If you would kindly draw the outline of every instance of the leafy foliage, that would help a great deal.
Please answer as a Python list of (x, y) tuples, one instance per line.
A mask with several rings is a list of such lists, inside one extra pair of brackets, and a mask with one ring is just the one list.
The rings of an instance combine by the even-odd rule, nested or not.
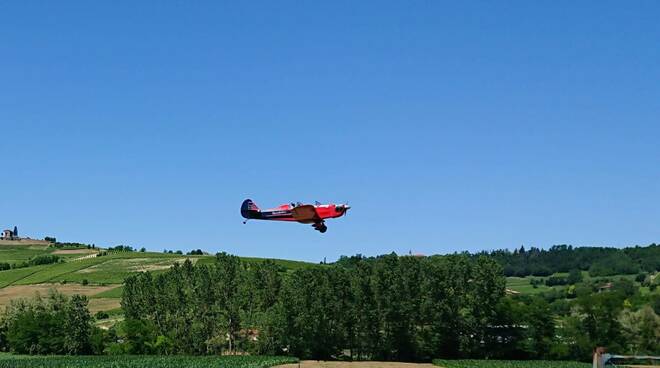
[(38, 255), (40, 256), (36, 256), (29, 261), (30, 266), (31, 265), (41, 265), (57, 263), (62, 261), (62, 259), (56, 255)]
[(265, 368), (288, 363), (294, 363), (298, 360), (290, 357), (244, 356), (202, 357), (180, 356), (81, 356), (74, 357), (70, 356), (27, 357), (20, 356), (0, 355), (0, 368), (29, 368), (33, 367), (52, 368), (148, 368), (156, 367), (161, 368), (210, 368), (214, 367), (225, 368)]
[(53, 291), (45, 299), (38, 296), (31, 300), (20, 299), (13, 302), (6, 310), (0, 322), (0, 346), (17, 353), (24, 354), (80, 354), (93, 352), (90, 342), (93, 331), (92, 319), (87, 308), (87, 299), (83, 296), (75, 295), (70, 298)]
[(504, 279), (501, 275), (501, 268), (492, 260), (484, 257), (473, 260), (466, 256), (400, 257), (394, 254), (355, 262), (355, 267), (325, 266), (300, 268), (283, 277), (274, 262), (244, 263), (234, 256), (219, 254), (214, 265), (193, 265), (189, 261), (160, 275), (145, 273), (129, 277), (124, 285), (122, 305), (127, 317), (126, 325), (129, 353), (204, 354), (241, 350), (256, 353), (279, 354), (284, 352), (306, 358), (336, 358), (346, 353), (355, 359), (419, 360), (439, 356), (484, 355), (483, 348), (475, 337), (486, 337), (490, 332), (487, 327), (495, 315), (494, 307), (504, 294)]
[(642, 270), (648, 272), (660, 271), (660, 245), (652, 244), (645, 247), (638, 246), (620, 249), (616, 248), (592, 247), (573, 247), (569, 245), (556, 245), (547, 250), (532, 247), (528, 250), (522, 246), (514, 251), (500, 250), (479, 253), (478, 255), (489, 255), (498, 261), (504, 269), (505, 276), (515, 276), (522, 277), (531, 275), (536, 276), (548, 276), (554, 273), (564, 273), (573, 270), (589, 271), (591, 276), (610, 276), (620, 274), (635, 274)]
[(560, 361), (549, 361), (537, 360), (527, 361), (521, 360), (517, 361), (503, 360), (443, 360), (437, 359), (433, 361), (434, 365), (440, 366), (446, 368), (587, 368), (591, 367), (591, 364), (574, 362)]

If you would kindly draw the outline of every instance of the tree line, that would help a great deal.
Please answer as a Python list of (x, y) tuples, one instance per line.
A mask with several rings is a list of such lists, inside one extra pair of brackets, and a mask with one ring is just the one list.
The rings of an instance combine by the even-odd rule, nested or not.
[(519, 295), (503, 298), (498, 305), (497, 317), (500, 328), (498, 345), (493, 346), (494, 358), (520, 359), (587, 360), (595, 347), (602, 346), (616, 354), (656, 355), (660, 354), (660, 294), (641, 293), (639, 287), (629, 279), (617, 278), (608, 282), (610, 286), (606, 289), (601, 288), (602, 282), (585, 282), (562, 289), (553, 289), (543, 293), (528, 295)]
[(122, 303), (127, 319), (127, 340), (132, 343), (127, 353), (208, 354), (242, 351), (258, 354), (290, 354), (301, 358), (427, 361), (433, 358), (548, 359), (589, 360), (594, 346), (605, 346), (616, 352), (660, 354), (660, 295), (640, 293), (639, 287), (628, 279), (612, 279), (612, 288), (601, 293), (600, 282), (583, 283), (579, 272), (569, 272), (570, 287), (536, 295), (505, 295), (505, 281), (502, 266), (492, 257), (461, 254), (425, 257), (387, 255), (370, 258), (355, 256), (333, 265), (322, 265), (284, 272), (272, 262), (244, 263), (237, 257), (222, 253), (217, 255), (215, 264), (194, 266), (189, 261), (159, 276), (146, 273), (135, 275), (126, 280)]
[(62, 258), (56, 255), (48, 254), (41, 255), (37, 255), (26, 261), (12, 263), (4, 262), (0, 262), (0, 271), (11, 270), (9, 269), (25, 268), (33, 266), (50, 264), (64, 262)]
[(299, 269), (287, 274), (280, 273), (274, 262), (242, 263), (239, 258), (222, 253), (217, 255), (216, 264), (194, 266), (189, 261), (160, 275), (144, 273), (129, 277), (125, 283), (122, 304), (126, 317), (127, 353), (200, 354), (241, 351), (263, 354), (289, 354), (303, 358), (330, 359), (427, 360), (434, 357), (457, 357), (485, 354), (482, 342), (490, 332), (489, 326), (494, 319), (496, 306), (504, 294), (505, 281), (496, 262), (486, 257), (474, 259), (461, 255), (430, 257), (402, 257), (392, 254), (357, 263), (356, 267), (322, 266)]
[(97, 328), (87, 309), (87, 299), (82, 296), (67, 297), (54, 293), (45, 298), (15, 301), (0, 317), (0, 350), (21, 353), (56, 354), (184, 354), (195, 355), (243, 353), (293, 356), (308, 359), (427, 361), (434, 358), (545, 359), (588, 360), (594, 346), (604, 346), (617, 353), (660, 354), (660, 295), (641, 292), (632, 280), (613, 278), (607, 291), (601, 291), (602, 281), (578, 282), (579, 272), (568, 276), (575, 284), (536, 295), (506, 295), (502, 266), (492, 257), (461, 254), (425, 257), (388, 255), (366, 258), (361, 256), (347, 257), (337, 264), (313, 266), (286, 271), (271, 261), (243, 262), (237, 257), (220, 252), (212, 264), (194, 265), (189, 261), (157, 274), (145, 272), (129, 276), (125, 281), (122, 302), (125, 320), (106, 331)]
[(527, 249), (523, 246), (512, 251), (508, 250), (498, 250), (487, 252), (480, 252), (473, 256), (481, 256), (486, 255), (495, 259), (503, 268), (504, 276), (548, 276), (554, 273), (567, 272), (574, 270), (588, 271), (591, 277), (604, 276), (609, 276), (621, 274), (636, 274), (642, 272), (651, 272), (660, 271), (660, 245), (651, 244), (645, 247), (612, 248), (602, 247), (574, 247), (570, 245), (556, 245), (546, 250), (535, 247)]

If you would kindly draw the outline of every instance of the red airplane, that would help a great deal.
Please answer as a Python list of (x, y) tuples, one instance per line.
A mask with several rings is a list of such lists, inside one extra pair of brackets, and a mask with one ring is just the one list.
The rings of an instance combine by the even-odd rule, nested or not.
[(247, 199), (242, 203), (241, 210), (241, 214), (245, 219), (244, 224), (250, 219), (281, 221), (294, 221), (306, 224), (311, 224), (319, 232), (324, 233), (328, 230), (324, 220), (330, 218), (337, 218), (345, 215), (351, 207), (346, 204), (321, 204), (317, 202), (314, 205), (298, 203), (285, 204), (273, 209), (261, 211), (251, 199)]

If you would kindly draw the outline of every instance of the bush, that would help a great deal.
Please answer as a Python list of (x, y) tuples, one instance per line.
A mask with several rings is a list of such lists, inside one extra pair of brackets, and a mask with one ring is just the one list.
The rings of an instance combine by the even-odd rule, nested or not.
[(57, 263), (61, 261), (60, 257), (56, 255), (39, 255), (34, 257), (29, 261), (30, 266), (31, 265), (41, 265)]
[(114, 247), (110, 247), (106, 250), (111, 251), (130, 252), (134, 252), (136, 250), (132, 247), (127, 245), (118, 245)]
[(56, 248), (79, 249), (89, 248), (91, 246), (88, 244), (73, 242), (53, 242), (55, 243), (50, 246), (52, 246)]
[(553, 273), (551, 269), (549, 267), (545, 266), (536, 266), (531, 270), (531, 274), (534, 276), (549, 276)]
[(2, 341), (10, 352), (22, 354), (88, 354), (92, 352), (90, 348), (90, 337), (94, 328), (87, 307), (87, 299), (83, 296), (75, 295), (68, 297), (52, 291), (47, 298), (36, 297), (30, 300), (24, 300), (12, 304), (5, 310), (0, 327), (6, 333)]
[(583, 281), (583, 277), (582, 272), (578, 269), (572, 269), (569, 273), (567, 280), (568, 284), (573, 285)]
[(547, 279), (546, 280), (545, 284), (548, 286), (553, 286), (566, 285), (568, 284), (568, 280), (566, 277), (556, 276), (552, 276)]
[(95, 318), (98, 320), (106, 319), (109, 318), (109, 314), (108, 313), (103, 311), (100, 311), (95, 314)]

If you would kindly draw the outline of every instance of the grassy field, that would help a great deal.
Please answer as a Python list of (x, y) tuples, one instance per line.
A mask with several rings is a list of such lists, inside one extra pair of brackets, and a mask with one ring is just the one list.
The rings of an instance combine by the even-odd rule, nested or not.
[(41, 245), (0, 245), (0, 262), (15, 263), (19, 263), (25, 261), (27, 261), (32, 258), (39, 255), (48, 254), (52, 251), (47, 246)]
[[(187, 256), (156, 253), (127, 252), (81, 260), (30, 268), (33, 272), (25, 271), (21, 269), (0, 271), (0, 285), (6, 286), (13, 284), (30, 284), (52, 282), (74, 282), (81, 283), (86, 279), (88, 283), (101, 284), (121, 284), (128, 275), (138, 272), (147, 271), (156, 273), (165, 271), (175, 263), (182, 263), (189, 259), (194, 263), (209, 264), (214, 263), (214, 257), (208, 256)], [(275, 260), (276, 264), (280, 265), (284, 270), (288, 270), (313, 265), (309, 263), (293, 261)], [(247, 257), (246, 262), (263, 262), (263, 260)]]
[(122, 296), (123, 290), (123, 286), (117, 286), (109, 290), (101, 292), (101, 293), (91, 296), (91, 298), (121, 298)]
[[(506, 288), (525, 294), (532, 294), (544, 292), (553, 289), (561, 289), (567, 286), (555, 286), (551, 287), (547, 286), (543, 283), (539, 284), (536, 289), (529, 283), (533, 279), (545, 280), (549, 277), (528, 276), (524, 277), (506, 277)], [(625, 275), (623, 274), (619, 275), (607, 276), (591, 277), (587, 271), (582, 271), (583, 278), (583, 282), (594, 282), (608, 280), (614, 280), (627, 279), (633, 281), (637, 275)], [(649, 293), (649, 287), (641, 287), (639, 291), (643, 294)], [(566, 277), (569, 273), (556, 273), (550, 276)], [(640, 286), (638, 282), (635, 283)]]
[(538, 277), (506, 277), (506, 287), (512, 290), (525, 294), (532, 294), (550, 290), (551, 288), (543, 284), (539, 285), (535, 289), (530, 283), (530, 279)]
[[(0, 262), (21, 263), (39, 255), (54, 254), (64, 259), (65, 262), (0, 271), (0, 309), (12, 299), (22, 297), (31, 297), (38, 293), (45, 296), (51, 287), (68, 295), (77, 289), (90, 298), (89, 307), (92, 312), (118, 310), (122, 291), (121, 285), (126, 277), (134, 273), (146, 271), (154, 273), (164, 272), (176, 263), (182, 263), (188, 260), (198, 264), (212, 264), (216, 258), (210, 255), (194, 256), (155, 252), (112, 252), (103, 256), (79, 259), (98, 251), (97, 249), (75, 248), (70, 249), (50, 247), (46, 244), (1, 244), (0, 249)], [(272, 261), (279, 266), (283, 272), (304, 267), (317, 266), (312, 263), (276, 259)], [(264, 262), (264, 259), (246, 257), (244, 261), (250, 263)], [(87, 284), (86, 288), (80, 288), (80, 284)]]
[(545, 361), (541, 360), (519, 361), (497, 360), (438, 360), (433, 360), (433, 364), (440, 367), (449, 368), (587, 368), (591, 367), (591, 363), (587, 363), (564, 361)]
[(37, 272), (48, 266), (37, 266), (33, 267), (23, 268), (10, 270), (0, 271), (0, 289), (11, 285), (16, 282)]
[(190, 258), (194, 263), (199, 257), (189, 257), (178, 255), (174, 256), (168, 254), (152, 253), (126, 252), (80, 260), (72, 260), (61, 263), (0, 271), (0, 287), (5, 287), (11, 285), (24, 285), (54, 282), (82, 282), (86, 279), (88, 283), (103, 284), (118, 284), (123, 283), (124, 278), (132, 273), (143, 271), (160, 271), (168, 269), (176, 262), (181, 263)]
[(24, 356), (0, 355), (0, 368), (25, 368), (32, 367), (55, 368), (163, 368), (264, 368), (289, 363), (297, 362), (297, 358), (285, 357), (251, 356), (208, 356), (202, 357), (180, 356)]
[[(97, 294), (107, 292), (109, 295), (112, 291), (112, 289), (117, 287), (113, 285), (107, 286), (91, 285), (85, 286), (73, 283), (66, 284), (45, 284), (23, 285), (14, 285), (0, 289), (0, 311), (5, 306), (10, 304), (11, 300), (19, 298), (33, 297), (38, 294), (45, 298), (51, 290), (56, 290), (61, 293), (67, 295), (77, 294), (92, 297)], [(95, 312), (100, 310), (107, 311), (119, 307), (120, 298), (95, 298), (90, 300), (89, 305), (90, 311)]]
[(309, 360), (305, 361), (302, 361), (298, 363), (279, 366), (277, 368), (437, 368), (429, 363), (419, 363), (397, 362), (369, 361), (324, 361)]

